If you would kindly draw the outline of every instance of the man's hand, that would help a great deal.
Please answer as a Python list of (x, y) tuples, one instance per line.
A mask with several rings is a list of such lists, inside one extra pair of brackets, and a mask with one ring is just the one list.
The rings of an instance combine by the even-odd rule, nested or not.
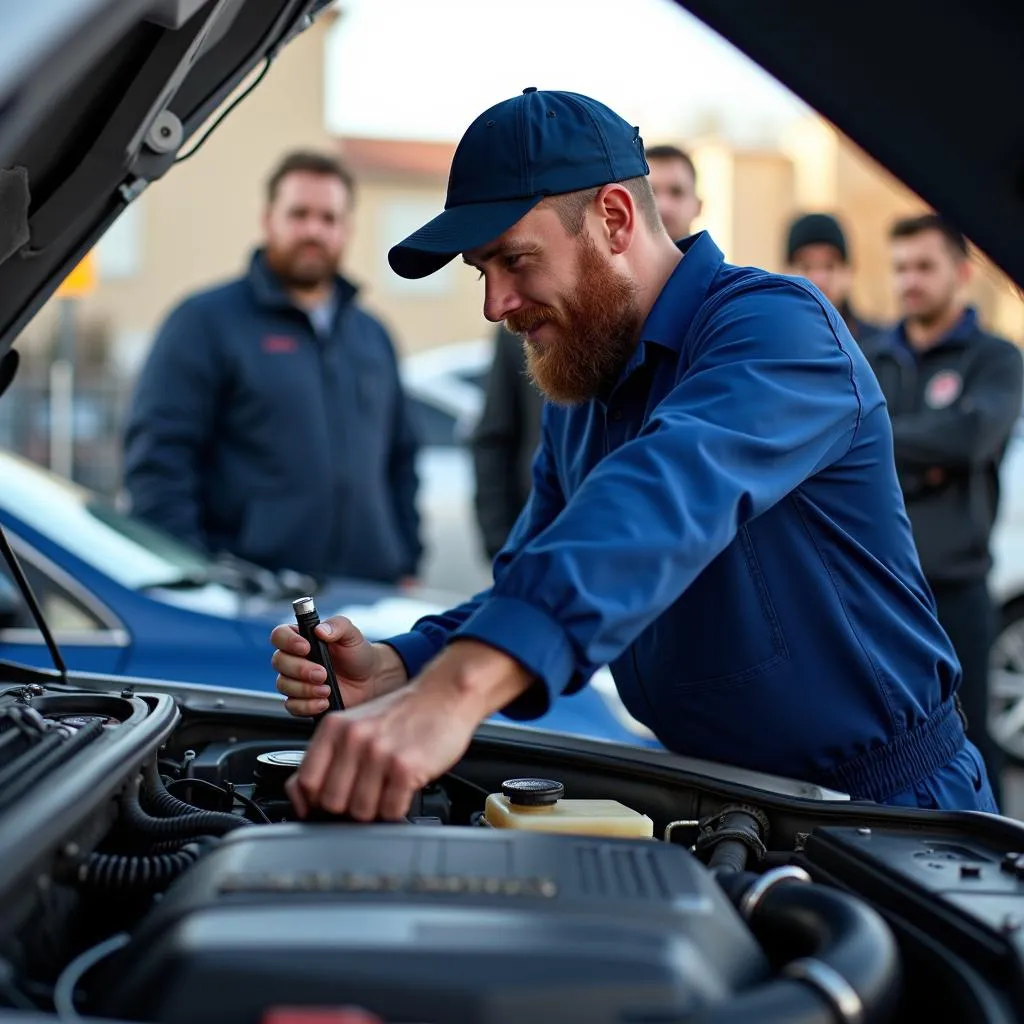
[(449, 645), (408, 685), (349, 710), (331, 713), (319, 724), (298, 771), (288, 782), (285, 789), (301, 818), (314, 806), (334, 814), (349, 813), (358, 820), (399, 820), (407, 813), (414, 794), (453, 766), (464, 753), (479, 723), (527, 689), (533, 678), (516, 660), (482, 643), (464, 639)]
[[(396, 651), (386, 645), (369, 643), (351, 621), (341, 615), (327, 619), (316, 627), (316, 632), (326, 642), (346, 709), (404, 686), (407, 681), (405, 669)], [(277, 690), (287, 697), (286, 706), (289, 713), (298, 717), (313, 716), (327, 710), (330, 691), (326, 683), (326, 670), (309, 659), (309, 644), (302, 638), (295, 624), (282, 624), (273, 629), (270, 639), (276, 649), (270, 661), (279, 674), (276, 681)]]

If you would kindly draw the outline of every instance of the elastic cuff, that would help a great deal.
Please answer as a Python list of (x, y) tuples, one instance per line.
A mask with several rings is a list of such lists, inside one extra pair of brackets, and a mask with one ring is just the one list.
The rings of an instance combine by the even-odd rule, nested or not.
[(394, 649), (401, 659), (405, 667), (407, 675), (410, 680), (419, 674), (422, 669), (438, 652), (440, 648), (436, 646), (433, 641), (421, 632), (416, 630), (381, 641)]
[(538, 681), (501, 711), (507, 717), (519, 720), (535, 719), (545, 714), (555, 699), (562, 694), (576, 672), (575, 656), (566, 633), (558, 623), (545, 612), (524, 601), (511, 597), (491, 596), (456, 632), (452, 638), (472, 638), (502, 651), (516, 660), (537, 677)]

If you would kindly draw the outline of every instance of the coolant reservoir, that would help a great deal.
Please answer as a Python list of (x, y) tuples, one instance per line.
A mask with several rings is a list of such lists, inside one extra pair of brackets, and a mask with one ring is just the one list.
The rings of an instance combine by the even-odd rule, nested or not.
[(579, 834), (635, 838), (653, 838), (653, 820), (615, 800), (595, 799), (563, 799), (564, 786), (557, 781), (533, 778), (522, 778), (503, 781), (502, 792), (489, 794), (485, 803), (485, 821), (493, 827), (571, 834)]

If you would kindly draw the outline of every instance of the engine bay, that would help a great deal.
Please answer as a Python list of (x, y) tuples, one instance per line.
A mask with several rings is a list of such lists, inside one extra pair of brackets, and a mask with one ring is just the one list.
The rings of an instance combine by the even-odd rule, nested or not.
[(1024, 1016), (1024, 828), (1004, 818), (974, 813), (907, 811), (740, 783), (726, 772), (699, 774), (650, 752), (490, 725), (483, 727), (459, 765), (420, 793), (404, 822), (365, 824), (333, 817), (298, 821), (283, 790), (311, 735), (311, 723), (287, 718), (276, 701), (211, 699), (201, 688), (141, 685), (99, 691), (36, 683), (13, 686), (0, 696), (0, 1002), (0, 1022), (30, 1010), (62, 1020), (117, 1020), (166, 1024), (270, 1024), (278, 1020), (342, 1022), (341, 1007), (357, 1007), (381, 1023), (509, 1022), (886, 1021), (921, 1012), (959, 1021), (1011, 1021)]

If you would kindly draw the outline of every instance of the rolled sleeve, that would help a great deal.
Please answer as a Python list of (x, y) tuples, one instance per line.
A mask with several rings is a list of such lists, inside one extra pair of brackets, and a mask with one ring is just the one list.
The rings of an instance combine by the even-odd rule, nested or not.
[(502, 711), (507, 717), (524, 720), (538, 717), (546, 712), (555, 699), (566, 691), (573, 679), (576, 669), (576, 657), (566, 631), (547, 612), (523, 600), (506, 597), (491, 597), (455, 633), (455, 638), (470, 638), (488, 644), (515, 659), (536, 677), (537, 682)]

